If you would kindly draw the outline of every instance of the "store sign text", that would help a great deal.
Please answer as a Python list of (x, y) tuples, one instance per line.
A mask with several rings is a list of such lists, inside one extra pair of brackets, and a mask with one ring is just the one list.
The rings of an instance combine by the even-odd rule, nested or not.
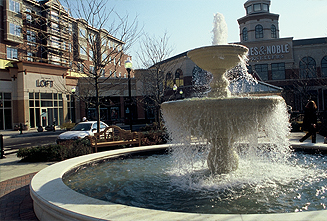
[(249, 50), (249, 55), (250, 61), (266, 60), (283, 59), (285, 54), (288, 54), (290, 51), (289, 44), (282, 44), (280, 45), (274, 45), (255, 47), (250, 47)]
[(36, 80), (36, 87), (53, 87), (53, 81), (49, 80)]

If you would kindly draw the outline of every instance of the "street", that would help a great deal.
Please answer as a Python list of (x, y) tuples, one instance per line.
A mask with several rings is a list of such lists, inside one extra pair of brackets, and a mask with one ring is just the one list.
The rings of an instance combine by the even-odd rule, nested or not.
[(56, 137), (61, 133), (65, 131), (54, 131), (56, 132), (48, 131), (50, 132), (46, 131), (44, 132), (39, 132), (41, 133), (36, 132), (34, 133), (24, 134), (24, 131), (22, 135), (20, 135), (17, 131), (17, 135), (4, 139), (4, 147), (5, 155), (16, 153), (20, 148), (27, 147), (43, 145), (50, 144), (55, 144)]

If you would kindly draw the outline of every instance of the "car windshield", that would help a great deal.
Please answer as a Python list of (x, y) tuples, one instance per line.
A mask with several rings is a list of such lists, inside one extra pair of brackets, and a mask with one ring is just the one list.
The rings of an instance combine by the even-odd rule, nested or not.
[(84, 123), (82, 124), (78, 124), (74, 127), (70, 130), (72, 131), (89, 131), (91, 128), (92, 124), (90, 123)]

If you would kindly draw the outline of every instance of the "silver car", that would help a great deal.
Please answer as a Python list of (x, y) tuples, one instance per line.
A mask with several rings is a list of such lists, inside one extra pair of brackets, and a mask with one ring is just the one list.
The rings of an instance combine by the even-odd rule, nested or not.
[[(84, 122), (81, 122), (76, 125), (70, 130), (60, 134), (57, 138), (56, 142), (59, 143), (63, 141), (72, 140), (82, 139), (87, 136), (92, 136), (95, 134), (93, 133), (97, 131), (97, 121), (88, 121)], [(100, 131), (103, 131), (108, 125), (102, 122), (100, 122)]]

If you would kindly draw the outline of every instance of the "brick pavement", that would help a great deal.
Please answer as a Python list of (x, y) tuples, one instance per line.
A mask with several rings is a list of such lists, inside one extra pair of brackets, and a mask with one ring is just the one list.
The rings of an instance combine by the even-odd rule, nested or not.
[(25, 175), (21, 176), (1, 182), (0, 183), (0, 220), (38, 220), (34, 212), (33, 207), (33, 203), (32, 199), (30, 195), (29, 185), (33, 176), (37, 173), (32, 173)]

